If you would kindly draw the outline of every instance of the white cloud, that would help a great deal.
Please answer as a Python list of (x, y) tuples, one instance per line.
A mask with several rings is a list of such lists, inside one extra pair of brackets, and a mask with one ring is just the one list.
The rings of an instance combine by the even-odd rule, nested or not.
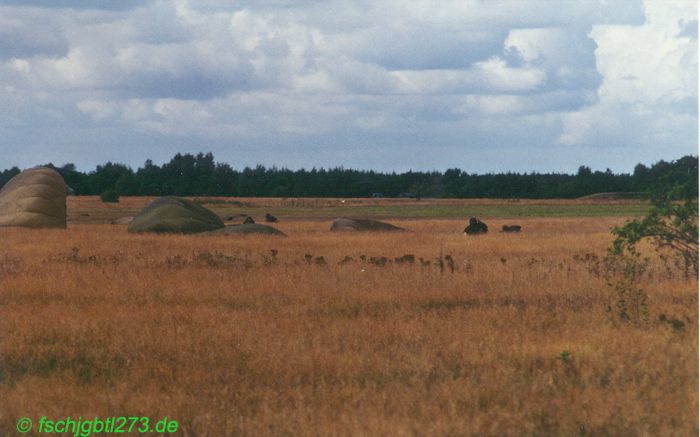
[(530, 67), (520, 68), (512, 68), (508, 67), (503, 59), (496, 58), (492, 58), (476, 64), (481, 81), (491, 86), (494, 90), (501, 91), (531, 91), (540, 86), (545, 78), (545, 73), (539, 69)]
[(118, 114), (118, 106), (113, 103), (96, 100), (82, 100), (77, 103), (78, 108), (83, 112), (91, 117), (94, 121), (103, 121), (111, 118)]
[[(553, 7), (550, 0), (495, 1), (451, 0), (437, 3), (392, 1), (277, 2), (198, 0), (127, 2), (121, 8), (102, 1), (87, 7), (73, 0), (18, 2), (0, 1), (0, 57), (0, 150), (31, 142), (27, 150), (41, 150), (49, 137), (71, 139), (76, 154), (51, 159), (89, 163), (128, 159), (121, 146), (95, 148), (93, 144), (130, 144), (135, 155), (131, 164), (169, 154), (177, 143), (180, 151), (213, 150), (218, 159), (243, 158), (251, 165), (266, 157), (280, 161), (265, 164), (325, 165), (349, 165), (379, 168), (474, 165), (470, 148), (495, 150), (492, 156), (520, 156), (502, 164), (525, 170), (522, 156), (545, 154), (564, 168), (574, 155), (571, 148), (650, 146), (652, 139), (680, 144), (674, 154), (685, 153), (693, 142), (686, 127), (697, 120), (697, 32), (692, 32), (698, 9), (692, 2), (648, 3), (644, 10), (636, 0), (621, 2), (567, 1), (566, 7)], [(418, 150), (435, 149), (430, 162), (405, 150)], [(17, 163), (31, 165), (44, 154), (27, 154)], [(506, 154), (497, 152), (517, 145), (523, 152)], [(347, 162), (332, 161), (340, 147)], [(401, 154), (401, 165), (387, 158)], [(4, 36), (19, 43), (3, 45)], [(369, 153), (386, 146), (386, 154)], [(367, 156), (387, 156), (384, 162)], [(495, 162), (484, 158), (484, 167)], [(62, 153), (55, 147), (46, 153)]]
[(595, 52), (596, 46), (593, 40), (588, 36), (586, 31), (574, 32), (569, 29), (558, 27), (551, 28), (538, 28), (514, 29), (510, 31), (504, 43), (504, 47), (507, 53), (529, 66), (534, 66), (546, 70), (551, 87), (560, 88), (590, 89), (599, 87), (600, 77), (596, 68)]
[(461, 111), (468, 113), (475, 111), (488, 115), (507, 114), (520, 112), (525, 108), (524, 97), (515, 95), (470, 95), (465, 98), (465, 105)]
[(615, 141), (644, 157), (659, 156), (666, 150), (673, 150), (674, 154), (691, 153), (697, 142), (697, 113), (698, 47), (696, 38), (679, 36), (683, 20), (697, 15), (697, 5), (691, 2), (660, 2), (647, 1), (646, 6), (647, 20), (642, 26), (596, 26), (591, 33), (599, 47), (596, 51), (597, 66), (604, 79), (597, 93), (599, 100), (597, 104), (564, 116), (564, 128), (558, 142), (567, 145), (590, 145), (608, 148)]

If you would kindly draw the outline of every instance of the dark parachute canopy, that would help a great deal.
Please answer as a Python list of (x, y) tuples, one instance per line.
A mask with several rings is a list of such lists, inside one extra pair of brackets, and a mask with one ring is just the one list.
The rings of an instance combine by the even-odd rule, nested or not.
[(346, 218), (338, 218), (332, 221), (331, 231), (405, 231), (405, 229), (384, 222), (366, 219)]
[(22, 172), (15, 176), (6, 183), (0, 191), (0, 226), (16, 226), (34, 228), (66, 228), (66, 199), (67, 187), (61, 175), (55, 170), (44, 167), (36, 167)]
[(471, 217), (469, 221), (469, 225), (464, 229), (464, 233), (469, 235), (473, 235), (484, 234), (488, 232), (488, 226), (483, 222), (477, 218)]
[(128, 231), (134, 233), (150, 232), (159, 233), (175, 233), (188, 234), (205, 232), (223, 228), (225, 223), (212, 211), (187, 199), (171, 196), (157, 198), (146, 207), (129, 223)]

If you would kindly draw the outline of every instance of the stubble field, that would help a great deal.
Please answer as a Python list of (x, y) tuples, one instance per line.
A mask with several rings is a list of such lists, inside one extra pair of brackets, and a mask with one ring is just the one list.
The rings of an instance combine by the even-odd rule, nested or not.
[[(577, 205), (565, 203), (448, 202), (423, 209), (440, 213), (421, 214), (419, 204), (368, 201), (351, 212), (383, 217), (411, 233), (330, 233), (328, 218), (342, 204), (234, 203), (209, 199), (217, 213), (271, 211), (282, 220), (275, 226), (289, 236), (171, 236), (127, 234), (125, 225), (108, 225), (110, 219), (136, 212), (149, 199), (126, 199), (113, 206), (82, 198), (69, 200), (70, 222), (67, 231), (0, 228), (0, 435), (15, 435), (18, 418), (140, 416), (175, 418), (181, 425), (177, 435), (197, 436), (328, 435), (581, 435), (698, 435), (698, 283), (657, 260), (640, 285), (648, 294), (648, 321), (635, 327), (616, 318), (616, 296), (606, 284), (603, 258), (612, 238), (608, 229), (644, 207), (638, 204)], [(463, 237), (467, 211), (476, 211), (492, 230), (487, 236)], [(497, 232), (502, 224), (522, 224), (524, 232), (514, 235)]]

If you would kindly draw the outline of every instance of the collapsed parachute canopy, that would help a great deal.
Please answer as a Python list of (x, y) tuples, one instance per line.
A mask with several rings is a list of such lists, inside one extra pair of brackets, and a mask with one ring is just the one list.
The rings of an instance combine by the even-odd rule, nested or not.
[(216, 230), (224, 227), (224, 223), (215, 213), (204, 207), (186, 199), (172, 196), (158, 198), (145, 207), (129, 224), (128, 231), (134, 233), (150, 232), (159, 233), (173, 233), (190, 234)]
[(67, 187), (63, 178), (57, 171), (44, 167), (36, 167), (22, 172), (11, 179), (0, 189), (0, 226), (16, 226), (34, 228), (66, 228), (66, 199)]
[(404, 231), (404, 229), (384, 222), (366, 219), (346, 218), (337, 218), (332, 222), (331, 231)]

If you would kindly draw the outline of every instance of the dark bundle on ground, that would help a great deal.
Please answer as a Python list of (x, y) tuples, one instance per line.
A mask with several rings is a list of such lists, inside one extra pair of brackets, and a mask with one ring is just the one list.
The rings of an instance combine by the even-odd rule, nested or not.
[(255, 222), (253, 218), (249, 216), (244, 220), (243, 224), (254, 224)]
[(511, 233), (516, 233), (521, 231), (521, 226), (519, 225), (503, 225), (502, 228), (502, 232)]
[(274, 223), (278, 222), (278, 219), (274, 216), (268, 213), (266, 213), (265, 217), (265, 221), (269, 223)]
[(464, 229), (464, 233), (468, 235), (472, 235), (483, 234), (488, 232), (488, 226), (477, 218), (473, 217), (469, 221), (469, 225)]

